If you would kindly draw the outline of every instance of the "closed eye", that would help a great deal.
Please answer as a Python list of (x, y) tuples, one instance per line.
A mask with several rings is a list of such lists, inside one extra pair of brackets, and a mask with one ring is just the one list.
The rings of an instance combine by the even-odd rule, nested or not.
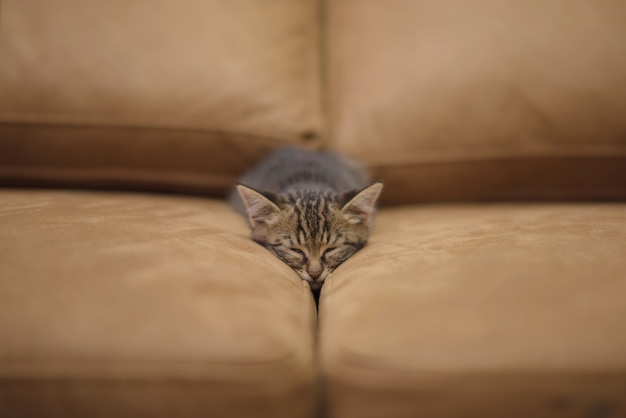
[(302, 266), (306, 264), (308, 260), (306, 254), (301, 249), (293, 247), (289, 248), (289, 250), (292, 254), (299, 259), (298, 266)]
[(336, 247), (330, 247), (325, 250), (322, 255), (322, 260), (325, 261), (327, 257), (329, 257), (333, 251), (337, 249)]
[(344, 243), (342, 246), (329, 248), (323, 253), (322, 257), (322, 261), (327, 264), (331, 266), (337, 266), (345, 261), (357, 252), (360, 247), (356, 245), (352, 245), (352, 243)]
[(265, 244), (265, 247), (269, 250), (278, 258), (293, 268), (300, 267), (306, 264), (308, 260), (305, 252), (304, 251), (294, 247), (287, 247), (281, 244)]

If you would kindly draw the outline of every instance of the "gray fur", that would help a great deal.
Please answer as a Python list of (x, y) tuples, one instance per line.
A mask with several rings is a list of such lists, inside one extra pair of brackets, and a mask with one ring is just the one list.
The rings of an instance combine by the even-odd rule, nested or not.
[(335, 154), (324, 152), (314, 152), (292, 148), (280, 148), (271, 153), (255, 167), (243, 176), (230, 198), (232, 204), (239, 213), (247, 215), (252, 232), (251, 238), (266, 248), (295, 271), (301, 278), (309, 283), (312, 289), (319, 289), (327, 276), (366, 244), (371, 227), (375, 204), (382, 189), (382, 183), (375, 183), (369, 186), (367, 173), (358, 163)]
[[(280, 195), (296, 191), (326, 192), (338, 196), (342, 194), (363, 189), (370, 183), (369, 176), (363, 166), (354, 160), (334, 153), (309, 151), (296, 148), (285, 147), (276, 149), (269, 154), (256, 166), (244, 174), (238, 182), (261, 192), (267, 192)], [(229, 196), (229, 201), (236, 211), (246, 216), (246, 208), (239, 194), (234, 188)]]

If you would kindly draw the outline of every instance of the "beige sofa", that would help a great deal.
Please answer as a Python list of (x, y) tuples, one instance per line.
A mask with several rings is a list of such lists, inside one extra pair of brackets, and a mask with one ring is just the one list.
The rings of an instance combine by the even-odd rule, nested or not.
[[(626, 417), (626, 4), (622, 1), (440, 1), (314, 0), (151, 1), (5, 0), (0, 3), (0, 307), (0, 417), (339, 417)], [(290, 269), (248, 238), (246, 222), (229, 208), (223, 197), (239, 175), (270, 149), (283, 145), (331, 149), (362, 159), (386, 187), (370, 244), (338, 269), (323, 286), (317, 311), (309, 288)]]

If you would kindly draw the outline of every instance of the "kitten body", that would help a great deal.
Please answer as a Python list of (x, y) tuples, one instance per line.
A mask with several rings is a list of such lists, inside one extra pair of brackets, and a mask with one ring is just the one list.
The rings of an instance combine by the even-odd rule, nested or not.
[(301, 278), (309, 283), (312, 289), (318, 289), (332, 271), (366, 244), (370, 231), (376, 201), (382, 189), (382, 183), (375, 183), (368, 186), (368, 176), (364, 168), (354, 161), (335, 154), (324, 152), (314, 152), (292, 148), (279, 148), (271, 153), (255, 167), (244, 175), (231, 195), (231, 202), (237, 211), (247, 216), (252, 230), (252, 239), (265, 247), (277, 257), (291, 267)]

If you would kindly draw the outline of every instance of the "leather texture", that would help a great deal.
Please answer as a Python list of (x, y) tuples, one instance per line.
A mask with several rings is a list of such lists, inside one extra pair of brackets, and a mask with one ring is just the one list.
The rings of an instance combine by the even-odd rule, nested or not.
[(29, 417), (141, 416), (160, 417), (184, 416), (197, 417), (215, 416), (306, 417), (313, 416), (315, 379), (313, 352), (316, 329), (315, 304), (308, 285), (263, 248), (251, 241), (245, 219), (234, 213), (224, 202), (133, 194), (111, 193), (1, 190), (0, 201), (0, 416)]
[(386, 203), (413, 203), (419, 201), (453, 201), (562, 198), (573, 199), (626, 199), (626, 118), (622, 117), (626, 104), (626, 56), (623, 40), (626, 36), (626, 3), (618, 0), (598, 2), (514, 1), (473, 0), (464, 2), (348, 0), (329, 1), (327, 38), (331, 146), (365, 161), (386, 184)]

